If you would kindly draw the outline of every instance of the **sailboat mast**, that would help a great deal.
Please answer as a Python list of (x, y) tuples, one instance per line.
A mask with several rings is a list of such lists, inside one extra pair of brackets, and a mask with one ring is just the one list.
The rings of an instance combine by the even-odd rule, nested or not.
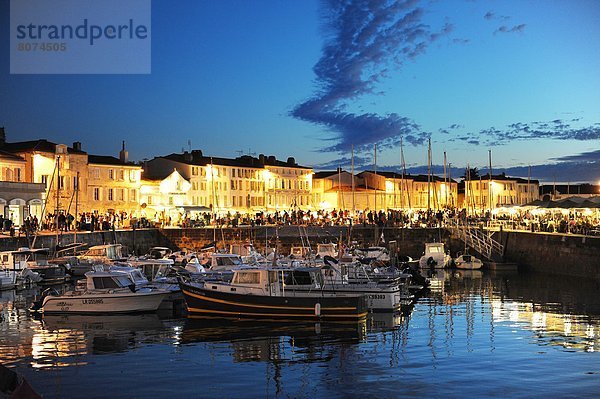
[(528, 205), (531, 201), (530, 196), (531, 187), (530, 183), (531, 177), (531, 167), (529, 164), (528, 171), (528, 177), (527, 194), (527, 203)]
[(59, 233), (59, 216), (60, 194), (60, 190), (61, 186), (60, 181), (60, 155), (58, 155), (56, 160), (57, 164), (57, 179), (56, 202), (55, 222), (56, 228), (56, 244), (58, 247)]
[(447, 172), (447, 160), (446, 151), (444, 151), (444, 186), (445, 202), (445, 206), (448, 206), (448, 191)]
[(377, 144), (375, 144), (374, 147), (374, 172), (375, 176), (374, 193), (375, 197), (374, 200), (374, 207), (376, 214), (377, 212), (377, 186), (376, 188), (377, 182)]
[(488, 150), (489, 154), (489, 180), (488, 189), (489, 203), (489, 207), (490, 213), (491, 215), (492, 207), (492, 165), (491, 150)]
[(74, 233), (73, 242), (76, 243), (77, 230), (78, 214), (78, 203), (79, 183), (79, 177), (80, 173), (79, 170), (76, 174), (75, 191), (75, 208), (74, 229)]
[(427, 198), (427, 207), (428, 217), (429, 217), (431, 209), (431, 203), (430, 205), (431, 197), (431, 140), (429, 137), (428, 142), (428, 163), (427, 184), (427, 189), (428, 193)]
[(217, 226), (216, 219), (216, 200), (214, 178), (214, 168), (213, 159), (212, 157), (210, 158), (211, 162), (211, 184), (212, 190), (211, 188), (212, 196), (212, 205), (213, 203), (212, 209), (214, 225), (213, 228), (213, 242), (216, 242), (216, 224)]
[(400, 140), (401, 154), (402, 172), (401, 195), (402, 207), (404, 207), (403, 203), (404, 195), (404, 188), (406, 188), (406, 194), (408, 202), (408, 208), (411, 209), (410, 194), (408, 188), (408, 184), (405, 180), (406, 176), (406, 168), (404, 155), (403, 148), (403, 139), (401, 136)]
[(355, 192), (354, 171), (354, 147), (352, 143), (351, 158), (351, 175), (352, 195), (352, 214), (354, 217), (355, 211)]

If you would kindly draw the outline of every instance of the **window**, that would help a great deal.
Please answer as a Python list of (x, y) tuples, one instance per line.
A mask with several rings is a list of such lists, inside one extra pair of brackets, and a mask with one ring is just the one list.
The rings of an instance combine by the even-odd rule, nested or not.
[(124, 201), (124, 189), (120, 188), (117, 191), (118, 196), (118, 200), (120, 201)]
[(118, 173), (118, 178), (120, 181), (124, 181), (124, 170), (119, 170)]
[(260, 282), (260, 276), (259, 272), (238, 272), (236, 275), (235, 283), (242, 284), (259, 284)]
[(130, 170), (129, 174), (129, 178), (131, 182), (134, 182), (138, 180), (137, 177), (137, 171), (133, 170)]
[(73, 188), (76, 190), (80, 189), (79, 188), (79, 183), (78, 178), (79, 177), (75, 176), (73, 178)]
[(147, 202), (149, 205), (152, 204), (153, 200), (152, 196), (149, 195), (147, 201)]
[(109, 201), (113, 201), (114, 199), (113, 194), (113, 190), (112, 188), (107, 190), (108, 194), (108, 199)]
[(42, 175), (41, 178), (41, 183), (43, 183), (47, 186), (48, 181), (48, 177), (50, 176), (47, 175)]
[(131, 189), (130, 192), (130, 201), (134, 202), (135, 201), (137, 200), (137, 193), (135, 189)]
[(173, 196), (169, 196), (168, 203), (169, 205), (173, 205), (174, 203)]
[(93, 196), (95, 201), (100, 201), (100, 189), (98, 188), (94, 188), (93, 191)]
[(109, 169), (109, 179), (114, 180), (115, 178), (114, 169)]
[(59, 179), (59, 187), (57, 188), (61, 189), (64, 189), (65, 187), (65, 176), (60, 176)]
[(198, 167), (196, 166), (192, 166), (191, 170), (191, 174), (194, 176), (198, 175)]

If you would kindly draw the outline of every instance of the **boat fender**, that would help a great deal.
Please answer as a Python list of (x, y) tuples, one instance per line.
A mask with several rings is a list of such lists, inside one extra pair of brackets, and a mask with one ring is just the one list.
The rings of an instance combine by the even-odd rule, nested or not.
[(316, 302), (315, 307), (314, 311), (316, 316), (320, 317), (321, 315), (321, 307), (320, 303), (317, 303)]

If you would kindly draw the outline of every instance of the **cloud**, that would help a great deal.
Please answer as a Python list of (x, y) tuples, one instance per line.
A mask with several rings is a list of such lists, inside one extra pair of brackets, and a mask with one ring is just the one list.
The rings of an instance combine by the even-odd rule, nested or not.
[[(313, 165), (314, 170), (327, 170), (336, 169), (339, 167), (349, 170), (352, 166), (352, 157), (343, 157), (319, 164)], [(373, 165), (373, 157), (356, 155), (354, 157), (354, 168), (356, 172), (365, 168), (371, 168)]]
[(494, 31), (494, 34), (501, 33), (523, 33), (526, 27), (526, 24), (520, 24), (509, 28), (508, 26), (504, 25), (500, 26), (499, 28)]
[(598, 163), (600, 166), (600, 150), (594, 150), (596, 151), (591, 151), (578, 154), (570, 155), (554, 158), (552, 160), (563, 162), (567, 162), (590, 163)]
[(600, 139), (600, 122), (589, 126), (577, 127), (571, 125), (571, 123), (580, 121), (577, 119), (571, 119), (567, 121), (560, 119), (545, 122), (539, 121), (526, 123), (520, 122), (510, 124), (500, 129), (493, 127), (481, 130), (476, 134), (461, 135), (449, 140), (450, 141), (458, 140), (465, 141), (475, 145), (478, 140), (480, 144), (491, 145), (501, 145), (515, 141), (541, 139), (566, 140), (588, 141)]
[(495, 17), (495, 13), (491, 11), (488, 11), (484, 16), (483, 18), (487, 20), (493, 20)]
[(430, 44), (451, 33), (454, 27), (447, 22), (440, 30), (435, 30), (422, 22), (424, 11), (418, 4), (418, 0), (389, 1), (385, 0), (362, 1), (358, 0), (329, 0), (323, 2), (322, 19), (326, 38), (320, 59), (313, 69), (316, 76), (317, 92), (310, 98), (295, 107), (290, 113), (295, 118), (318, 125), (326, 127), (333, 135), (325, 140), (334, 142), (320, 151), (347, 152), (353, 144), (358, 149), (365, 149), (373, 143), (378, 142), (385, 146), (396, 145), (402, 135), (407, 143), (415, 145), (423, 144), (429, 133), (422, 131), (419, 125), (409, 118), (394, 113), (385, 115), (370, 113), (353, 113), (347, 111), (348, 103), (362, 95), (371, 94), (383, 94), (375, 92), (375, 85), (385, 77), (391, 67), (399, 67), (405, 62), (413, 59), (424, 53)]

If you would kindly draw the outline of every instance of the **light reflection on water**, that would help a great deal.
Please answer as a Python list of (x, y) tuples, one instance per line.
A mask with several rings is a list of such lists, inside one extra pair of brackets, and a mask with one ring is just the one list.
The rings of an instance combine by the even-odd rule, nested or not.
[(222, 397), (242, 396), (247, 397), (332, 397), (379, 396), (385, 397), (414, 396), (478, 397), (485, 396), (536, 397), (552, 387), (553, 396), (593, 397), (600, 387), (600, 360), (597, 355), (600, 333), (600, 301), (597, 281), (533, 274), (438, 270), (430, 274), (432, 290), (402, 314), (374, 314), (362, 325), (299, 324), (201, 319), (186, 319), (165, 313), (121, 316), (46, 316), (40, 319), (31, 318), (26, 309), (37, 291), (0, 292), (0, 362), (16, 367), (44, 397), (170, 397), (175, 387), (179, 396)]

